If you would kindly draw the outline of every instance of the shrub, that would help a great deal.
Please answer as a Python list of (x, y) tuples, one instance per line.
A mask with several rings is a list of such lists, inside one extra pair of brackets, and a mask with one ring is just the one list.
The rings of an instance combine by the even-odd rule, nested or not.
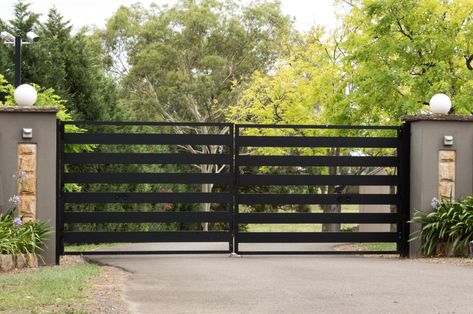
[(39, 221), (31, 221), (23, 223), (20, 218), (14, 218), (14, 210), (10, 209), (6, 214), (0, 214), (0, 254), (21, 254), (30, 253), (34, 254), (37, 253), (45, 247), (45, 243), (47, 236), (51, 233), (50, 229), (45, 222)]
[(440, 201), (434, 200), (432, 204), (434, 211), (429, 213), (420, 210), (416, 210), (414, 217), (410, 223), (418, 223), (422, 224), (421, 230), (413, 233), (410, 240), (421, 239), (421, 245), (420, 249), (423, 254), (427, 256), (466, 256), (468, 253), (469, 242), (473, 240), (473, 197), (469, 197), (461, 201), (456, 201), (447, 199)]

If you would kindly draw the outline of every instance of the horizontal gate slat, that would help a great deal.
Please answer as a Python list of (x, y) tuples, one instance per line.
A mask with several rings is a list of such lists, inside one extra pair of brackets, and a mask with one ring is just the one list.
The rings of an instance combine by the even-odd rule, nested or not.
[(69, 192), (64, 194), (64, 203), (231, 203), (233, 199), (231, 193), (117, 193), (109, 192), (111, 193), (89, 192)]
[(65, 212), (63, 216), (63, 222), (66, 223), (144, 223), (151, 222), (160, 223), (181, 222), (231, 222), (233, 216), (228, 212)]
[(233, 180), (233, 174), (229, 173), (212, 174), (208, 173), (65, 173), (63, 177), (63, 183), (108, 183), (112, 184), (131, 183), (170, 183), (193, 184), (209, 183), (220, 184), (231, 184)]
[(243, 174), (238, 177), (240, 185), (397, 185), (399, 181), (398, 176), (384, 175), (336, 175), (332, 176), (328, 175), (261, 175)]
[[(176, 122), (138, 121), (85, 121), (61, 121), (61, 124), (66, 125), (90, 125), (113, 126), (167, 126), (172, 127), (181, 126), (190, 127), (188, 126), (199, 127), (208, 126), (219, 127), (223, 128), (224, 127), (230, 128), (234, 125), (232, 123), (212, 122)], [(368, 128), (372, 128), (369, 125)], [(386, 128), (385, 126), (380, 128)]]
[(342, 242), (398, 242), (398, 233), (390, 232), (243, 232), (238, 234), (238, 241), (241, 243), (308, 243), (323, 242), (327, 243)]
[(240, 204), (252, 205), (257, 204), (396, 204), (399, 202), (397, 195), (387, 194), (239, 194), (237, 197)]
[(291, 136), (238, 136), (238, 146), (265, 147), (342, 147), (377, 148), (396, 148), (399, 144), (399, 139), (390, 137), (313, 137)]
[(373, 157), (333, 156), (335, 157), (327, 156), (238, 156), (238, 165), (241, 166), (361, 166), (384, 167), (394, 167), (398, 166), (398, 157)]
[(333, 125), (299, 124), (246, 124), (235, 124), (236, 129), (289, 129), (327, 129), (350, 130), (399, 130), (398, 126), (372, 125)]
[(282, 224), (289, 223), (380, 223), (387, 224), (399, 222), (401, 217), (398, 213), (321, 213), (242, 213), (237, 215), (237, 219), (238, 223), (248, 223), (252, 224), (269, 223)]
[(229, 232), (212, 232), (198, 231), (194, 232), (190, 231), (174, 232), (74, 232), (68, 231), (63, 234), (64, 243), (101, 243), (124, 242), (204, 242), (226, 242), (231, 241), (233, 235)]
[(63, 143), (66, 144), (135, 144), (176, 145), (231, 145), (233, 140), (229, 135), (190, 134), (146, 134), (108, 133), (65, 133), (63, 137)]
[(184, 153), (180, 154), (141, 153), (64, 153), (64, 164), (228, 164), (232, 162), (232, 156), (228, 154), (188, 154)]

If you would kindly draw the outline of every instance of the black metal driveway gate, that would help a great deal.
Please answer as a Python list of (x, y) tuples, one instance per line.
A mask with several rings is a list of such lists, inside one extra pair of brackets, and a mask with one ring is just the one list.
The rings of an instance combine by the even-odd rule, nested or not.
[[(235, 220), (235, 252), (242, 254), (369, 254), (393, 253), (408, 256), (409, 214), (409, 124), (401, 127), (339, 126), (272, 125), (236, 125), (235, 136), (235, 169), (236, 175)], [(262, 249), (242, 250), (238, 245), (252, 243), (355, 243), (395, 243), (395, 249), (387, 250), (350, 251), (287, 250), (266, 250)], [(249, 229), (241, 230), (242, 223), (246, 226), (253, 224), (277, 225), (288, 224), (383, 224), (391, 227), (389, 231), (379, 232), (319, 232), (284, 231), (254, 232)], [(363, 194), (355, 189), (360, 186), (388, 186), (392, 192), (380, 194), (373, 193)], [(376, 206), (372, 213), (352, 211), (345, 212), (341, 207), (348, 205), (365, 205)], [(279, 193), (276, 187), (306, 187), (302, 193), (284, 188)], [(321, 211), (320, 207), (336, 206), (336, 212)], [(387, 205), (391, 207), (389, 212), (375, 209), (381, 205)], [(373, 175), (377, 170), (390, 169), (391, 173)], [(304, 210), (287, 210), (288, 205), (294, 207), (304, 205)], [(274, 136), (274, 134), (289, 133), (289, 136)], [(272, 206), (270, 212), (261, 206)], [(319, 210), (313, 210), (314, 205), (320, 205)], [(286, 210), (280, 210), (281, 205), (286, 205)], [(255, 206), (259, 207), (264, 212), (259, 212)], [(249, 205), (253, 210), (245, 210)]]
[[(155, 242), (228, 242), (228, 249), (219, 250), (125, 251), (89, 252), (85, 254), (149, 254), (172, 253), (227, 253), (233, 250), (232, 226), (233, 194), (233, 125), (220, 123), (87, 122), (58, 122), (58, 129), (58, 222), (57, 243), (58, 255), (71, 254), (82, 254), (86, 252), (74, 251), (64, 252), (64, 244)], [(220, 173), (201, 173), (192, 169), (192, 165), (227, 165)], [(178, 192), (164, 188), (147, 192), (132, 192), (137, 185), (157, 186), (172, 185), (186, 192)], [(192, 191), (192, 187), (202, 184), (218, 184), (221, 191), (208, 193)], [(206, 212), (196, 211), (192, 204), (219, 203), (219, 211)], [(220, 231), (202, 231), (199, 227), (202, 223), (222, 223), (227, 225)], [(211, 146), (220, 148), (216, 153), (190, 154), (188, 150)], [(191, 134), (198, 128), (217, 132), (213, 134)], [(183, 172), (166, 172), (171, 165), (185, 168)], [(178, 222), (181, 231), (174, 231), (167, 225)], [(182, 211), (172, 211), (173, 204), (181, 204)], [(145, 173), (139, 165), (149, 165)], [(172, 133), (177, 127), (181, 131)], [(83, 189), (77, 192), (77, 185)], [(187, 224), (192, 227), (181, 228)], [(146, 205), (151, 208), (143, 210)]]
[[(409, 178), (409, 124), (399, 127), (263, 125), (236, 125), (220, 123), (88, 122), (58, 122), (58, 146), (57, 239), (58, 255), (69, 254), (149, 254), (172, 253), (304, 254), (334, 254), (395, 253), (408, 256)], [(228, 249), (216, 250), (115, 251), (64, 252), (64, 244), (109, 243), (116, 242), (228, 242)], [(271, 249), (246, 249), (242, 246), (267, 243), (284, 244), (322, 242), (338, 243), (379, 242), (395, 243), (395, 249), (388, 251), (334, 251)], [(325, 232), (315, 227), (307, 231), (272, 230), (289, 224), (304, 225), (342, 225), (341, 231)], [(392, 229), (382, 232), (356, 232), (357, 224), (388, 224)], [(360, 194), (359, 186), (390, 186), (391, 193)], [(390, 212), (359, 212), (357, 205), (387, 205), (391, 207)], [(222, 171), (218, 173), (206, 173), (196, 170), (196, 165), (214, 165)], [(199, 204), (212, 203), (212, 212), (199, 211)], [(214, 184), (213, 192), (198, 190), (204, 184)], [(203, 223), (210, 224), (212, 231), (206, 231)], [(380, 175), (376, 171), (381, 169), (389, 171)], [(264, 226), (255, 231), (254, 226)], [(347, 205), (355, 208), (344, 209)], [(173, 190), (166, 189), (171, 184)]]

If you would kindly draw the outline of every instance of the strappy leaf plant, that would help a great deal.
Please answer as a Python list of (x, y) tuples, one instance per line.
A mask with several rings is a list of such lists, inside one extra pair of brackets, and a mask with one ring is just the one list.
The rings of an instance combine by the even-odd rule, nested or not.
[(473, 240), (473, 197), (469, 197), (463, 200), (458, 201), (446, 199), (433, 203), (433, 211), (429, 213), (417, 209), (411, 223), (420, 223), (422, 226), (420, 230), (411, 234), (411, 240), (421, 239), (420, 251), (426, 256), (466, 256), (468, 253), (469, 242)]

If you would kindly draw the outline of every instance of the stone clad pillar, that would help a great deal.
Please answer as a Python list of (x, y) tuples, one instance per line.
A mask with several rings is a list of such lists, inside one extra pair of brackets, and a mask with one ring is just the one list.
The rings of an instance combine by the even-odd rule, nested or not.
[[(449, 198), (460, 199), (473, 194), (473, 116), (435, 115), (404, 116), (403, 121), (411, 124), (410, 191), (410, 199), (411, 219), (415, 210), (432, 211), (431, 203), (433, 198)], [(410, 256), (415, 257), (419, 256), (420, 241), (411, 241), (410, 246)], [(410, 233), (420, 229), (419, 224), (410, 224)], [(453, 142), (448, 141), (453, 136)]]
[[(8, 201), (9, 197), (16, 195), (20, 196), (20, 203), (18, 207), (18, 215), (22, 216), (25, 221), (37, 219), (48, 223), (53, 232), (49, 237), (46, 250), (40, 254), (44, 260), (45, 264), (51, 265), (55, 264), (56, 238), (55, 234), (56, 222), (56, 113), (59, 110), (55, 107), (24, 107), (0, 106), (0, 212), (5, 211), (9, 206)], [(25, 175), (20, 177), (18, 183), (11, 177), (23, 171)], [(23, 134), (23, 128), (32, 130), (31, 136)]]

